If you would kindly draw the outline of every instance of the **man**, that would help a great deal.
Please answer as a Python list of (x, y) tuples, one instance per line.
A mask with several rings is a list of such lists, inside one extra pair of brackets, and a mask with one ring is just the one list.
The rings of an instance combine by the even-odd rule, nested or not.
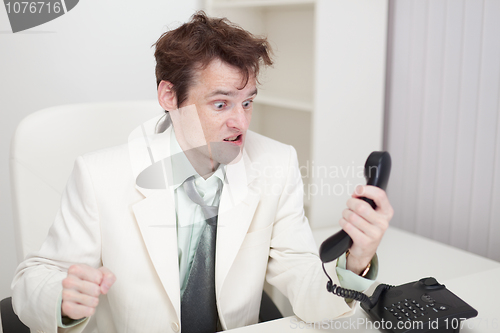
[[(209, 18), (198, 12), (188, 23), (163, 35), (156, 44), (158, 101), (168, 113), (167, 119), (152, 119), (132, 133), (128, 144), (79, 157), (62, 199), (61, 209), (41, 249), (28, 257), (18, 268), (13, 284), (13, 301), (16, 314), (32, 329), (45, 332), (107, 332), (213, 332), (215, 328), (228, 329), (256, 323), (264, 278), (288, 297), (297, 316), (306, 321), (320, 321), (350, 314), (354, 304), (325, 292), (326, 281), (303, 207), (302, 185), (295, 149), (247, 130), (251, 119), (253, 100), (257, 94), (257, 80), (260, 62), (271, 66), (270, 50), (266, 40), (255, 37), (225, 20)], [(370, 265), (393, 212), (384, 191), (367, 185), (356, 192), (374, 200), (378, 207), (375, 211), (355, 193), (348, 201), (340, 223), (354, 241), (349, 257), (327, 265), (326, 269), (337, 284), (341, 284), (337, 275), (342, 276), (342, 286), (364, 289), (376, 275), (376, 266)], [(197, 321), (213, 306), (213, 317)]]

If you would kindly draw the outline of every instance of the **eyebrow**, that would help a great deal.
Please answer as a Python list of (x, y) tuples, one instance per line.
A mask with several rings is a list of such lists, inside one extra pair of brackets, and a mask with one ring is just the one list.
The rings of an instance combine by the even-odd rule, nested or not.
[[(216, 90), (207, 95), (207, 99), (208, 98), (218, 95), (223, 95), (231, 97), (235, 96), (237, 93), (233, 91), (230, 91), (219, 89), (217, 90)], [(256, 87), (248, 96), (249, 97), (257, 94), (258, 91)]]

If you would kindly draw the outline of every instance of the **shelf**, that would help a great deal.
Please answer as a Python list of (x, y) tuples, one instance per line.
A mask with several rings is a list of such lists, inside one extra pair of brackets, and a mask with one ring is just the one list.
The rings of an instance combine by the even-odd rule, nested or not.
[(233, 8), (256, 7), (286, 6), (307, 5), (314, 4), (316, 0), (257, 0), (253, 1), (249, 0), (243, 0), (239, 1), (235, 0), (231, 1), (225, 0), (219, 0), (221, 1), (214, 0), (212, 3), (212, 8)]
[(307, 112), (313, 112), (314, 108), (312, 103), (305, 102), (299, 101), (295, 101), (287, 99), (268, 96), (258, 95), (257, 96), (254, 103), (257, 103), (277, 107)]

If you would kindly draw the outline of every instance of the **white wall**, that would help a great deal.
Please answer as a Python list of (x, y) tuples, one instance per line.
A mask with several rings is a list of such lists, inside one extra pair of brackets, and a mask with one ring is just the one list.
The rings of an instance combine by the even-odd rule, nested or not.
[(199, 0), (160, 0), (138, 1), (87, 0), (79, 2), (75, 8), (60, 18), (24, 32), (12, 34), (4, 6), (0, 6), (0, 271), (0, 299), (11, 295), (10, 285), (17, 262), (15, 248), (12, 218), (9, 176), (9, 149), (11, 138), (18, 123), (29, 114), (45, 107), (71, 103), (127, 100), (154, 99), (156, 95), (153, 50), (151, 46), (163, 32), (184, 22), (199, 6)]

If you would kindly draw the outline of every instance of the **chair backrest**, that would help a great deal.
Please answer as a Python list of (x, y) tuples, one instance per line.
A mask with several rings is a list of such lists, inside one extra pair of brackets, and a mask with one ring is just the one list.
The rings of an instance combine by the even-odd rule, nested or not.
[(145, 121), (159, 115), (163, 112), (157, 101), (137, 101), (129, 102), (66, 105), (48, 108), (36, 112), (23, 119), (17, 128), (11, 144), (11, 185), (18, 260), (22, 261), (27, 254), (38, 249), (45, 238), (59, 208), (62, 194), (76, 158), (85, 153), (121, 144), (127, 143), (130, 132)]

